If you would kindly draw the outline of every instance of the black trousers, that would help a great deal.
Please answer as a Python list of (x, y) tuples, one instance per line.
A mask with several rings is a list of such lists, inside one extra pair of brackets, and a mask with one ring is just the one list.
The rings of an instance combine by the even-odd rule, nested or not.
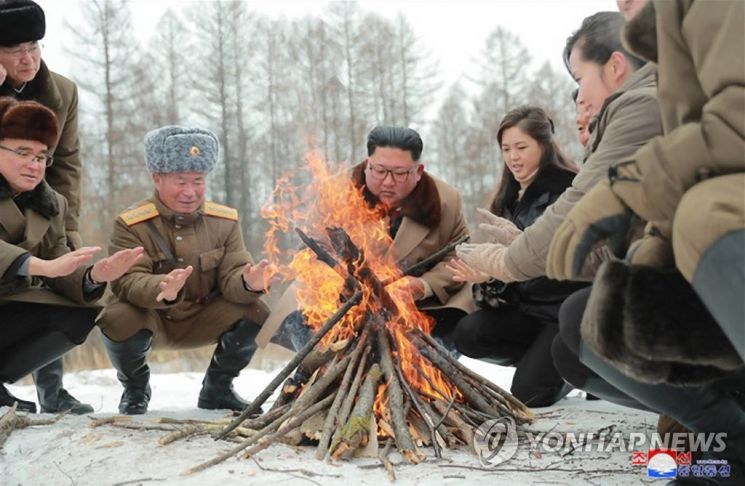
[(6, 351), (28, 340), (32, 340), (36, 336), (53, 331), (59, 331), (65, 334), (70, 341), (78, 345), (84, 342), (88, 334), (95, 324), (95, 318), (101, 310), (96, 308), (70, 307), (21, 302), (12, 302), (0, 305), (0, 319), (2, 330), (2, 337), (0, 337), (0, 361)]
[(557, 323), (543, 320), (527, 315), (514, 308), (501, 308), (492, 310), (479, 310), (461, 319), (454, 332), (453, 336), (458, 350), (466, 356), (491, 362), (505, 366), (515, 366), (516, 370), (511, 387), (511, 394), (529, 406), (538, 407), (551, 405), (569, 391), (554, 365), (550, 351), (551, 344), (558, 331)]

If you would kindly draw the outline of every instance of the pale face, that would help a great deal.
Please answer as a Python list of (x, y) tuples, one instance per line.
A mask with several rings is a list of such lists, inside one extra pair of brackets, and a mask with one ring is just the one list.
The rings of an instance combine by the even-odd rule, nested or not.
[(504, 130), (502, 133), (501, 150), (503, 159), (506, 166), (518, 181), (527, 179), (539, 169), (542, 152), (541, 148), (537, 141), (524, 132), (519, 126), (514, 126)]
[(623, 55), (619, 53), (614, 53), (607, 63), (601, 66), (594, 62), (585, 60), (576, 45), (572, 50), (569, 59), (571, 73), (578, 85), (578, 99), (584, 100), (590, 112), (590, 116), (596, 115), (601, 108), (605, 99), (620, 87), (626, 79), (619, 70), (618, 62), (622, 62)]
[(34, 79), (40, 69), (41, 55), (41, 50), (37, 41), (32, 42), (28, 42), (8, 47), (0, 47), (0, 64), (5, 68), (9, 82), (15, 88), (20, 88), (25, 83), (29, 82)]
[(183, 214), (190, 214), (198, 210), (204, 201), (206, 185), (206, 175), (202, 173), (195, 173), (183, 173), (153, 174), (153, 178), (157, 192), (162, 203), (172, 211)]
[[(42, 180), (45, 174), (46, 164), (39, 159), (32, 157), (37, 155), (42, 157), (46, 155), (48, 147), (39, 141), (6, 138), (0, 140), (0, 165), (0, 173), (6, 180), (12, 192), (16, 194), (33, 190)], [(18, 154), (26, 154), (25, 156)]]
[(591, 118), (589, 109), (584, 101), (577, 100), (576, 122), (579, 140), (582, 146), (586, 146), (589, 141), (590, 136), (589, 129), (589, 125)]
[[(398, 207), (404, 199), (411, 194), (419, 181), (424, 170), (423, 165), (413, 160), (411, 152), (391, 147), (377, 147), (372, 155), (368, 157), (365, 178), (367, 189), (388, 207)], [(381, 175), (377, 172), (389, 171)], [(394, 177), (395, 172), (400, 174)]]

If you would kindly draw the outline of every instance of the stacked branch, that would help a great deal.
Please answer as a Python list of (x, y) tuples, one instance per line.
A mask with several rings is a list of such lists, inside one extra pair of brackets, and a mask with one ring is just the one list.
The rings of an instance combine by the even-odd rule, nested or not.
[[(530, 422), (534, 417), (528, 408), (505, 391), (462, 365), (445, 349), (423, 331), (414, 326), (395, 337), (390, 330), (401, 325), (402, 315), (385, 287), (393, 281), (383, 281), (375, 275), (362, 252), (342, 228), (331, 228), (327, 230), (336, 258), (322, 245), (302, 232), (297, 231), (311, 250), (344, 279), (346, 288), (355, 291), (340, 307), (246, 410), (229, 424), (217, 437), (224, 438), (237, 428), (260, 425), (258, 429), (230, 450), (189, 470), (187, 474), (206, 469), (244, 451), (249, 456), (277, 442), (301, 443), (305, 441), (317, 442), (316, 458), (348, 459), (377, 437), (388, 437), (388, 449), (394, 444), (404, 459), (415, 464), (425, 459), (420, 447), (431, 444), (439, 458), (441, 448), (472, 443), (476, 429), (487, 420), (510, 416), (519, 424)], [(355, 324), (355, 337), (325, 348), (319, 345), (325, 335), (354, 307), (361, 303), (363, 293), (366, 297), (359, 322)], [(448, 384), (449, 390), (440, 390), (430, 377), (413, 363), (403, 363), (398, 339), (406, 339), (419, 353), (422, 361), (431, 364)], [(277, 402), (268, 413), (253, 419), (248, 418), (284, 382)], [(425, 392), (422, 383), (410, 383), (403, 371), (405, 366), (413, 367), (434, 393)], [(393, 476), (387, 450), (380, 458)], [(440, 259), (451, 251), (455, 242), (437, 254)], [(437, 264), (433, 258), (426, 265)]]

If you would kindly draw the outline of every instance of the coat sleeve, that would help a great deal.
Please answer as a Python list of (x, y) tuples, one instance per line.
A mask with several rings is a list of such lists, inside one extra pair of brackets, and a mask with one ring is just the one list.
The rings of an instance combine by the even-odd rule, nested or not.
[(253, 264), (253, 260), (251, 254), (246, 250), (243, 238), (241, 232), (240, 224), (236, 221), (232, 225), (228, 238), (225, 244), (225, 253), (220, 265), (218, 275), (220, 292), (226, 300), (234, 303), (243, 304), (250, 304), (256, 302), (262, 294), (248, 291), (244, 286), (242, 275), (243, 269), (248, 263)]
[[(652, 138), (662, 132), (659, 108), (655, 96), (640, 89), (639, 92), (629, 92), (608, 105), (608, 123), (603, 133), (602, 139), (574, 179), (571, 186), (530, 226), (510, 245), (505, 258), (506, 269), (518, 282), (544, 276), (549, 245), (554, 234), (574, 205), (591, 189), (599, 182), (608, 178), (608, 170), (610, 166), (631, 155)], [(600, 247), (588, 256), (580, 278), (582, 280), (591, 279), (600, 263), (613, 258), (611, 252), (605, 247)]]
[[(169, 303), (165, 301), (157, 302), (156, 298), (160, 291), (159, 285), (164, 275), (153, 274), (153, 263), (152, 256), (145, 252), (142, 258), (136, 263), (122, 277), (111, 283), (112, 291), (119, 300), (130, 303), (138, 307), (148, 309), (165, 309), (177, 306), (183, 301), (183, 288), (176, 300)], [(125, 224), (120, 217), (115, 220), (113, 233), (109, 245), (109, 255), (113, 255), (116, 251), (144, 246), (141, 240), (133, 229)]]
[[(83, 280), (87, 266), (81, 266), (72, 273), (66, 276), (54, 278), (43, 278), (44, 283), (57, 293), (61, 294), (78, 303), (88, 303), (99, 299), (107, 286), (103, 285), (91, 293), (84, 293)], [(65, 232), (63, 215), (67, 213), (67, 200), (59, 195), (60, 213), (52, 221), (46, 236), (45, 249), (44, 254), (35, 256), (47, 260), (53, 260), (69, 252)]]
[(80, 147), (78, 127), (78, 93), (76, 85), (67, 79), (63, 81), (55, 78), (58, 83), (65, 83), (60, 90), (67, 108), (66, 118), (60, 138), (53, 155), (54, 161), (53, 165), (47, 170), (46, 177), (50, 185), (67, 199), (69, 206), (65, 219), (65, 231), (79, 231), (80, 199), (80, 190), (82, 174), (82, 163), (80, 157)]
[(669, 67), (673, 75), (688, 75), (696, 77), (707, 100), (703, 105), (699, 119), (684, 123), (646, 145), (634, 156), (640, 171), (645, 195), (651, 203), (648, 207), (649, 213), (640, 216), (652, 221), (671, 222), (680, 200), (684, 193), (704, 176), (745, 171), (745, 56), (743, 52), (745, 37), (743, 22), (745, 15), (745, 2), (739, 1), (693, 2), (678, 28), (673, 32), (658, 29), (659, 45), (682, 51), (677, 56), (689, 58), (692, 64), (691, 73), (675, 72), (678, 66)]
[[(442, 258), (440, 262), (435, 265), (431, 269), (420, 276), (431, 288), (434, 294), (441, 304), (446, 304), (452, 295), (462, 288), (464, 284), (453, 281), (452, 274), (445, 266), (448, 261), (456, 256), (454, 249), (453, 251)], [(454, 222), (448, 231), (444, 246), (468, 234), (468, 230), (463, 212), (461, 195), (456, 192), (453, 207), (453, 218)]]

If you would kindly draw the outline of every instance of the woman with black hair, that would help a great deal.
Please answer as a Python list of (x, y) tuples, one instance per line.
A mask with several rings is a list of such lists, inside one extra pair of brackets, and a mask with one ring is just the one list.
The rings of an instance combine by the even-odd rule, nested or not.
[[(517, 368), (511, 388), (512, 394), (530, 406), (549, 406), (570, 391), (553, 365), (549, 347), (557, 331), (558, 310), (565, 297), (586, 284), (566, 282), (560, 283), (544, 277), (508, 284), (493, 279), (458, 258), (449, 263), (455, 281), (474, 282), (474, 296), (481, 309), (460, 320), (454, 333), (454, 340), (459, 351), (467, 356)], [(497, 132), (497, 140), (501, 149), (504, 165), (500, 184), (488, 211), (480, 210), (481, 215), (491, 222), (479, 226), (502, 244), (508, 244), (530, 225), (570, 186), (575, 174), (553, 140), (553, 123), (541, 108), (523, 106), (509, 112), (502, 121)]]

